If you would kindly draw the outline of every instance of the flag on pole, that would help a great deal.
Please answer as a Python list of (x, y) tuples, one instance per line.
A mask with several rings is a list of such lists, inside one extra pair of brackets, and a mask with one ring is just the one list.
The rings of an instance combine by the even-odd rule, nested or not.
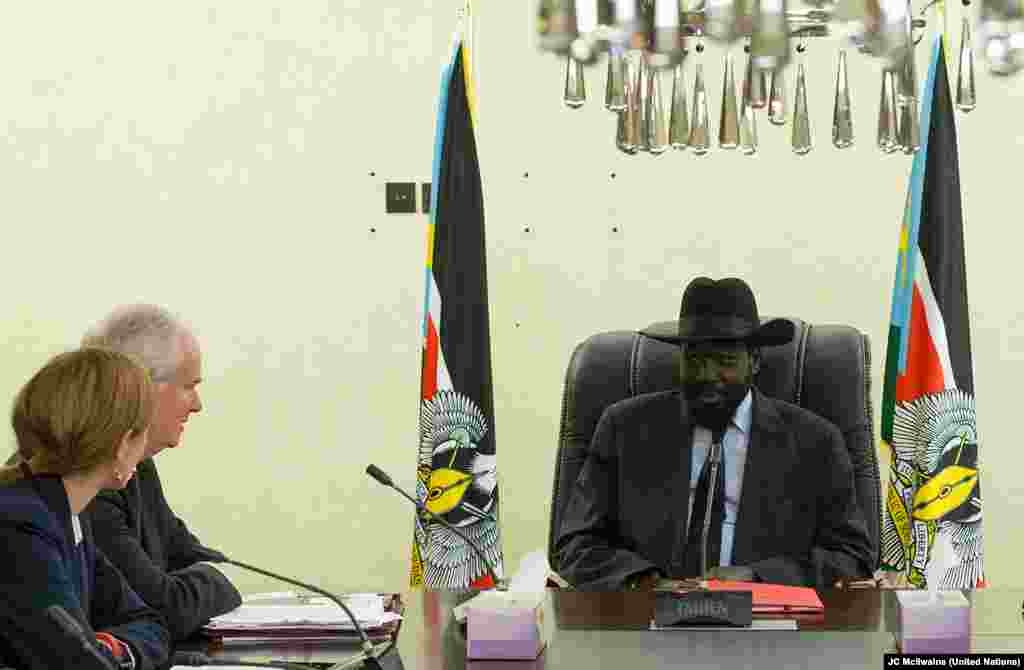
[[(432, 211), (428, 229), (425, 308), (424, 312), (417, 494), (425, 508), (457, 527), (483, 550), (501, 578), (502, 557), (498, 517), (498, 487), (494, 426), (483, 200), (474, 129), (474, 90), (468, 50), (463, 39), (457, 38), (452, 61), (444, 70), (437, 127), (432, 186)], [(411, 585), (451, 589), (493, 586), (486, 566), (457, 534), (420, 514), (415, 521)]]
[(974, 390), (956, 133), (943, 42), (936, 36), (922, 109), (921, 129), (926, 131), (913, 163), (900, 239), (886, 358), (881, 427), (883, 444), (890, 453), (890, 469), (882, 529), (881, 568), (889, 580), (921, 587), (956, 589), (984, 586), (982, 516)]

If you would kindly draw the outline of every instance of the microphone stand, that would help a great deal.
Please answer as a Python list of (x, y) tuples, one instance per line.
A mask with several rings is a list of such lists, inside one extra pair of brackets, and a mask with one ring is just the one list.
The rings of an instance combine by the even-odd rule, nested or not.
[[(394, 638), (388, 643), (374, 645), (369, 639), (364, 630), (350, 609), (340, 598), (329, 592), (312, 585), (302, 582), (229, 558), (221, 552), (205, 547), (198, 547), (204, 561), (215, 563), (227, 563), (319, 594), (327, 598), (339, 606), (348, 617), (360, 638), (362, 651), (347, 661), (331, 666), (331, 670), (348, 667), (357, 662), (363, 662), (372, 670), (380, 670), (379, 657), (387, 653), (394, 645)], [(185, 660), (185, 654), (181, 654), (181, 664), (202, 665), (200, 655), (192, 654), (190, 661)]]
[(324, 596), (339, 606), (349, 618), (360, 638), (362, 651), (349, 661), (343, 663), (335, 664), (332, 668), (343, 668), (354, 662), (364, 662), (366, 666), (374, 670), (382, 670), (377, 655), (381, 648), (390, 648), (386, 643), (375, 646), (370, 640), (349, 607), (339, 598), (329, 592), (309, 584), (288, 578), (223, 556), (223, 562), (243, 568), (250, 571), (288, 583)]
[[(28, 609), (0, 593), (0, 639), (10, 644), (10, 649), (18, 659), (16, 667), (22, 670), (48, 670), (55, 667), (72, 667), (83, 670), (118, 670), (114, 660), (103, 652), (94, 638), (61, 605), (52, 605), (42, 610)], [(0, 670), (9, 670), (6, 665), (0, 665)]]
[(703, 579), (707, 572), (707, 559), (708, 541), (714, 498), (717, 488), (717, 480), (721, 461), (722, 439), (717, 435), (711, 446), (708, 458), (710, 469), (708, 485), (708, 491), (702, 531), (700, 570), (699, 579)]
[(431, 511), (423, 504), (394, 483), (390, 476), (375, 465), (371, 464), (366, 469), (366, 473), (379, 483), (396, 491), (412, 503), (423, 514), (457, 535), (476, 555), (481, 561), (487, 570), (495, 585), (495, 591), (507, 591), (508, 587), (507, 581), (499, 577), (493, 565), (480, 548), (459, 529)]
[(714, 432), (705, 465), (708, 477), (708, 493), (705, 504), (700, 551), (700, 573), (697, 577), (698, 588), (680, 593), (656, 603), (655, 619), (660, 625), (673, 626), (698, 626), (708, 624), (742, 627), (750, 627), (752, 619), (752, 593), (748, 591), (735, 591), (709, 590), (702, 585), (708, 570), (707, 559), (710, 527), (719, 477), (725, 476), (720, 471), (723, 455), (723, 433)]
[(303, 664), (280, 662), (250, 662), (246, 661), (214, 659), (200, 652), (179, 652), (172, 654), (172, 666), (203, 667), (207, 666), (216, 667), (220, 666), (233, 668), (238, 667), (252, 667), (275, 668), (286, 670), (309, 670), (310, 666)]
[(106, 657), (99, 649), (93, 637), (86, 632), (76, 619), (71, 616), (61, 605), (53, 605), (45, 609), (46, 618), (58, 627), (64, 635), (73, 640), (78, 645), (81, 656), (78, 661), (92, 667), (115, 670), (118, 664), (112, 659)]

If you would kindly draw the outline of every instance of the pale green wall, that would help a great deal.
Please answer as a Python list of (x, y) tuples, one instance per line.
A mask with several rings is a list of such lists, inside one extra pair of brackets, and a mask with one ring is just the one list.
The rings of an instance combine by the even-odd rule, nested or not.
[[(158, 458), (169, 498), (198, 534), (230, 554), (340, 588), (401, 588), (407, 581), (412, 520), (404, 501), (371, 483), (362, 470), (372, 460), (409, 485), (413, 481), (416, 449), (420, 311), (423, 290), (425, 217), (383, 215), (384, 181), (429, 181), (439, 72), (449, 47), (457, 2), (297, 2), (78, 3), (40, 0), (6, 7), (1, 39), (0, 246), (0, 399), (8, 399), (46, 357), (75, 343), (85, 327), (117, 303), (142, 300), (166, 304), (196, 324), (206, 352), (205, 413), (189, 423), (183, 448)], [(496, 418), (507, 568), (545, 542), (563, 371), (574, 344), (593, 332), (673, 318), (683, 283), (696, 274), (744, 276), (756, 286), (762, 312), (857, 325), (874, 338), (876, 404), (909, 158), (880, 155), (874, 144), (880, 66), (858, 55), (849, 59), (858, 145), (842, 153), (829, 144), (836, 41), (813, 41), (809, 79), (816, 151), (799, 159), (788, 150), (788, 132), (759, 120), (763, 149), (755, 159), (715, 151), (703, 160), (688, 154), (627, 158), (612, 149), (613, 118), (599, 107), (603, 70), (588, 73), (592, 103), (576, 113), (561, 106), (562, 65), (532, 48), (532, 2), (478, 2), (479, 143), (487, 209)], [(996, 585), (1020, 585), (1015, 512), (1020, 504), (1022, 459), (1015, 423), (1024, 358), (1024, 317), (1014, 275), (1022, 237), (1018, 223), (1024, 79), (994, 79), (979, 69), (979, 109), (958, 117), (986, 515), (988, 577)], [(721, 52), (711, 47), (705, 60), (712, 105), (720, 101)], [(245, 589), (270, 586), (252, 577), (237, 578)]]

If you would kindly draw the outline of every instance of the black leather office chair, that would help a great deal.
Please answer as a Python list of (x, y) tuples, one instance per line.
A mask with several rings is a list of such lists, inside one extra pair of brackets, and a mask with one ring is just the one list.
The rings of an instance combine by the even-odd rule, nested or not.
[[(762, 348), (762, 365), (754, 384), (767, 395), (799, 405), (833, 422), (842, 432), (853, 463), (856, 493), (865, 517), (872, 546), (872, 567), (877, 568), (881, 514), (879, 467), (876, 456), (871, 399), (870, 350), (868, 336), (846, 325), (813, 325), (792, 318), (796, 335), (789, 345)], [(579, 472), (587, 456), (593, 432), (604, 409), (615, 402), (639, 394), (677, 388), (680, 347), (652, 339), (631, 331), (615, 331), (595, 334), (577, 346), (569, 361), (564, 390), (549, 526), (548, 563), (555, 567), (554, 546), (562, 515)]]

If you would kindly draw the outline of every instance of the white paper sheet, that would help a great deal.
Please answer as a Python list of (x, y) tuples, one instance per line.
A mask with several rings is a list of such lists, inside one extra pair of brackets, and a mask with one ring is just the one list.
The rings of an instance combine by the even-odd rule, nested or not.
[(510, 579), (508, 590), (512, 592), (545, 593), (547, 577), (550, 571), (547, 559), (547, 552), (541, 548), (524, 556), (520, 562), (516, 575)]
[[(353, 629), (351, 621), (339, 606), (325, 598), (313, 598), (305, 603), (284, 604), (281, 598), (266, 599), (252, 599), (228, 613), (211, 619), (208, 627), (214, 630), (225, 627), (290, 626), (326, 626)], [(362, 626), (373, 627), (401, 619), (400, 615), (385, 611), (384, 598), (378, 594), (347, 594), (342, 599)], [(268, 602), (276, 599), (278, 603)], [(283, 594), (272, 594), (279, 597)]]
[(540, 549), (527, 554), (521, 561), (515, 575), (509, 580), (508, 591), (487, 590), (482, 592), (453, 609), (455, 620), (460, 623), (466, 620), (466, 610), (470, 607), (489, 610), (530, 609), (540, 607), (546, 595), (546, 581), (549, 569), (545, 550)]

